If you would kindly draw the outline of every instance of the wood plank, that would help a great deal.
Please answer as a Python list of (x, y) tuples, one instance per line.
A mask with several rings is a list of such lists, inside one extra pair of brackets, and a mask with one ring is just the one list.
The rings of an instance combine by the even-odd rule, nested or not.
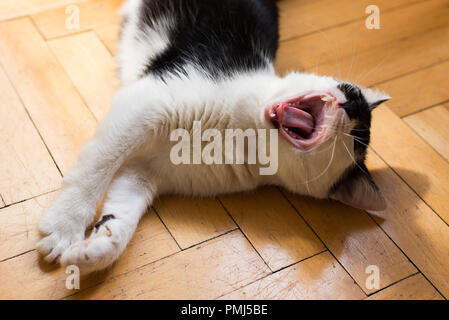
[(222, 297), (221, 299), (238, 300), (279, 300), (342, 299), (363, 299), (365, 295), (333, 257), (327, 251), (266, 277), (243, 288)]
[(421, 274), (417, 274), (398, 283), (367, 298), (367, 300), (442, 300), (444, 299), (426, 279)]
[(387, 48), (380, 53), (375, 50), (365, 52), (360, 54), (356, 63), (352, 63), (352, 58), (347, 58), (340, 61), (339, 66), (334, 63), (326, 64), (318, 67), (318, 72), (326, 74), (339, 74), (340, 70), (349, 70), (353, 64), (352, 71), (348, 79), (365, 86), (370, 86), (374, 84), (398, 77), (415, 70), (427, 67), (437, 62), (444, 60), (449, 59), (449, 43), (441, 40), (445, 38), (449, 31), (449, 26), (445, 26), (428, 32), (422, 33), (410, 38), (385, 45)]
[(240, 231), (234, 231), (225, 235), (162, 260), (136, 270), (123, 276), (117, 277), (99, 286), (80, 293), (71, 298), (77, 299), (213, 299), (237, 289), (260, 278), (270, 272), (263, 262), (244, 237)]
[[(0, 295), (0, 299), (61, 299), (78, 291), (66, 290), (65, 283), (67, 275), (62, 268), (44, 263), (39, 257), (37, 252), (33, 251), (0, 263), (0, 280), (2, 284)], [(91, 287), (99, 283), (170, 255), (179, 251), (178, 247), (154, 212), (150, 211), (141, 221), (135, 234), (124, 253), (113, 267), (108, 270), (90, 275), (81, 279), (80, 284), (81, 290)], [(3, 221), (0, 230), (5, 237), (1, 243), (0, 250), (0, 259), (17, 253), (33, 249), (38, 238), (36, 227), (38, 221), (55, 195), (50, 195), (22, 203), (0, 210), (0, 217)]]
[(60, 184), (61, 176), (39, 135), (28, 116), (20, 100), (2, 68), (0, 68), (0, 108), (0, 131), (2, 134), (2, 145), (0, 151), (0, 193), (2, 198), (0, 201), (0, 207), (24, 200), (51, 191), (56, 190)]
[(82, 3), (88, 0), (2, 0), (0, 3), (0, 21), (17, 17), (19, 17), (58, 7), (62, 6), (66, 6), (72, 3)]
[[(306, 34), (316, 32), (338, 25), (347, 23), (358, 19), (362, 27), (366, 26), (364, 20), (367, 16), (365, 12), (366, 7), (372, 4), (372, 1), (366, 0), (353, 1), (349, 0), (341, 0), (337, 1), (329, 0), (322, 0), (318, 1), (314, 0), (290, 0), (288, 1), (279, 1), (280, 14), (281, 18), (280, 25), (281, 40), (286, 40)], [(374, 3), (380, 8), (382, 16), (392, 9), (416, 2), (412, 0), (401, 0), (397, 1), (379, 0)]]
[(33, 25), (28, 18), (21, 19), (4, 22), (0, 24), (0, 60), (24, 104), (60, 169), (65, 174), (77, 158), (79, 150), (93, 133), (96, 126), (95, 119), (81, 98), (67, 75)]
[(427, 144), (394, 113), (388, 107), (384, 106), (377, 109), (374, 113), (372, 129), (372, 146), (380, 155), (424, 200), (431, 207), (449, 224), (449, 207), (447, 206), (449, 199), (449, 164), (436, 152)]
[[(381, 12), (381, 28), (377, 30), (371, 30), (366, 28), (363, 21), (357, 21), (297, 39), (293, 41), (288, 41), (281, 44), (279, 52), (278, 66), (284, 69), (288, 66), (303, 69), (313, 68), (318, 65), (330, 62), (338, 66), (341, 59), (348, 58), (351, 64), (346, 68), (342, 65), (342, 77), (354, 77), (352, 66), (357, 67), (359, 63), (364, 64), (358, 60), (360, 53), (373, 50), (377, 57), (384, 57), (385, 53), (391, 50), (390, 46), (396, 46), (396, 42), (412, 37), (416, 35), (448, 24), (449, 6), (446, 0), (431, 0), (404, 7), (390, 12)], [(334, 2), (333, 6), (339, 6), (341, 2)], [(328, 21), (334, 21), (328, 18), (321, 20)], [(384, 45), (388, 44), (387, 51)], [(337, 16), (331, 13), (331, 17)], [(289, 19), (296, 22), (296, 19)], [(341, 12), (339, 7), (338, 12)]]
[(403, 120), (411, 127), (429, 144), (441, 155), (449, 162), (449, 104), (446, 104), (428, 109), (404, 118)]
[(81, 3), (78, 6), (80, 13), (80, 29), (71, 29), (66, 27), (66, 20), (68, 16), (65, 7), (57, 8), (39, 13), (31, 16), (31, 17), (40, 31), (46, 39), (51, 39), (56, 37), (60, 37), (72, 34), (95, 29), (102, 26), (114, 24), (118, 25), (120, 21), (118, 14), (119, 9), (125, 1), (123, 0), (94, 0)]
[[(368, 154), (367, 164), (376, 182), (385, 196), (388, 206), (385, 212), (373, 214), (372, 216), (380, 226), (411, 260), (416, 266), (445, 297), (449, 296), (449, 251), (449, 228), (404, 182), (387, 164), (376, 156), (373, 151)], [(428, 184), (428, 174), (418, 171), (421, 166), (412, 155), (406, 161), (402, 160), (399, 164), (393, 164), (393, 168), (403, 177), (414, 176), (424, 186)], [(409, 144), (413, 143), (406, 132), (402, 131), (403, 140)], [(387, 126), (400, 124), (385, 122)], [(378, 119), (381, 110), (382, 106), (376, 113)], [(401, 153), (408, 154), (403, 146)], [(414, 164), (414, 168), (410, 169), (409, 163)], [(393, 111), (384, 111), (389, 115)], [(428, 153), (424, 149), (423, 154)]]
[(0, 261), (4, 260), (34, 249), (36, 244), (40, 237), (37, 228), (40, 219), (55, 199), (55, 192), (16, 204), (0, 210)]
[[(415, 35), (415, 36), (385, 44), (386, 45), (378, 50), (371, 50), (360, 52), (355, 56), (350, 56), (318, 65), (306, 66), (296, 59), (298, 55), (294, 54), (289, 54), (279, 55), (276, 65), (278, 72), (282, 73), (294, 69), (305, 69), (310, 72), (315, 72), (319, 74), (323, 74), (354, 82), (364, 86), (369, 86), (401, 76), (412, 71), (430, 66), (440, 61), (449, 59), (449, 42), (442, 41), (447, 35), (449, 31), (449, 26), (436, 29)], [(303, 45), (299, 41), (294, 52), (299, 52)]]
[(408, 114), (416, 112), (425, 108), (439, 104), (445, 101), (449, 100), (449, 70), (449, 62), (444, 62), (438, 64), (381, 84), (377, 86), (380, 90), (388, 92), (393, 98), (389, 106), (395, 113), (401, 117), (407, 116)]
[[(416, 269), (368, 215), (361, 210), (355, 209), (333, 201), (321, 201), (286, 193), (288, 198), (294, 206), (333, 254), (364, 291), (368, 294), (378, 290), (417, 272)], [(381, 275), (378, 289), (366, 287), (366, 280), (369, 275), (366, 271), (369, 265), (374, 265), (379, 268)]]
[(224, 206), (231, 215), (252, 244), (272, 270), (277, 270), (304, 259), (318, 253), (324, 249), (323, 245), (301, 218), (277, 189), (272, 187), (264, 187), (255, 192), (235, 194), (221, 197), (220, 198)]
[(116, 75), (116, 63), (112, 56), (93, 32), (89, 32), (49, 41), (48, 44), (78, 90), (97, 120), (101, 120), (105, 116), (109, 109), (113, 96), (119, 85)]
[(220, 235), (237, 227), (221, 205), (216, 199), (195, 199), (177, 196), (166, 196), (155, 201), (154, 207), (164, 223), (179, 245), (183, 249), (187, 248), (199, 243)]
[(96, 27), (95, 30), (96, 33), (108, 49), (113, 55), (115, 55), (117, 51), (119, 37), (120, 31), (120, 25), (116, 23), (112, 23), (114, 24), (110, 24)]
[(0, 291), (0, 299), (6, 300), (21, 299), (58, 299), (73, 292), (67, 290), (65, 284), (67, 276), (62, 269), (55, 266), (51, 266), (41, 263), (37, 252), (34, 250), (14, 258), (0, 263), (0, 280), (2, 284)]

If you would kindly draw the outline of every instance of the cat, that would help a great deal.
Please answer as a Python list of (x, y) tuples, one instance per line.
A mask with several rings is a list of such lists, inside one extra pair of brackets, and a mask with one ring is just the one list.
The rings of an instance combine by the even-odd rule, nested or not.
[[(59, 195), (38, 226), (43, 237), (36, 247), (48, 262), (60, 261), (62, 265), (77, 265), (83, 273), (104, 269), (114, 263), (125, 249), (141, 218), (156, 197), (165, 194), (177, 194), (202, 197), (254, 189), (262, 185), (280, 186), (295, 193), (321, 199), (333, 199), (358, 208), (374, 211), (384, 210), (386, 206), (384, 198), (371, 177), (365, 164), (365, 158), (370, 140), (371, 111), (389, 98), (386, 94), (329, 77), (297, 72), (290, 73), (282, 77), (275, 74), (274, 63), (279, 43), (278, 10), (275, 0), (189, 0), (128, 0), (121, 10), (122, 26), (118, 54), (119, 74), (122, 85), (115, 96), (109, 112), (100, 124), (93, 138), (83, 147), (77, 163), (64, 178)], [(243, 163), (177, 164), (172, 161), (173, 149), (180, 141), (173, 140), (173, 132), (180, 129), (194, 136), (197, 122), (201, 124), (200, 135), (215, 129), (219, 134), (231, 129), (248, 132), (268, 145), (265, 149), (277, 155), (275, 171), (270, 174), (260, 174), (264, 166), (261, 161)], [(85, 240), (85, 230), (93, 223), (96, 206), (105, 193), (101, 216), (89, 238)], [(275, 139), (267, 138), (273, 130), (278, 134)], [(185, 150), (196, 151), (195, 147), (187, 146)], [(232, 151), (238, 154), (237, 145)], [(245, 149), (243, 157), (250, 153)]]

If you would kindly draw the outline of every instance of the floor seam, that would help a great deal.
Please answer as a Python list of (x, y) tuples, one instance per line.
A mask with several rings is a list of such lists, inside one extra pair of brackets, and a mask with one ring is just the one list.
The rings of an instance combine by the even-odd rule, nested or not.
[(306, 219), (302, 216), (300, 212), (293, 204), (290, 200), (281, 189), (278, 188), (283, 197), (287, 200), (290, 205), (295, 211), (302, 219), (309, 228), (315, 235), (323, 244), (324, 246), (329, 252), (335, 260), (349, 276), (360, 290), (366, 295), (368, 295), (367, 294), (360, 285), (349, 272), (336, 257), (325, 243), (318, 234), (311, 226)]

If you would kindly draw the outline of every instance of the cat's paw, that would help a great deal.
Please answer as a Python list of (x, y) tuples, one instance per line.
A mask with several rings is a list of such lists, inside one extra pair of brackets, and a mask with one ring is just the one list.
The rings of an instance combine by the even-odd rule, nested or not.
[(53, 206), (41, 220), (39, 226), (39, 231), (43, 237), (37, 244), (36, 248), (46, 261), (50, 263), (55, 262), (70, 245), (84, 239), (85, 227), (81, 222), (74, 219), (65, 211), (58, 210), (58, 206)]
[(69, 247), (63, 254), (61, 258), (61, 263), (63, 266), (74, 265), (78, 266), (82, 274), (86, 274), (91, 272), (105, 269), (113, 263), (118, 257), (120, 253), (118, 239), (112, 235), (111, 230), (106, 226), (102, 226), (99, 230), (92, 235), (89, 239), (77, 242)]

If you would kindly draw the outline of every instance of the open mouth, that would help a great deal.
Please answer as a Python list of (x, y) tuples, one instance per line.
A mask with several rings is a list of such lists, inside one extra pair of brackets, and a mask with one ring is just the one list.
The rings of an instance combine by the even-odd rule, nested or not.
[(313, 92), (305, 95), (270, 105), (266, 108), (265, 113), (268, 120), (272, 122), (274, 126), (278, 128), (283, 136), (296, 147), (302, 150), (306, 150), (311, 148), (319, 143), (325, 134), (326, 129), (325, 122), (326, 111), (331, 110), (331, 114), (335, 114), (338, 107), (337, 99), (331, 94), (327, 92)]

